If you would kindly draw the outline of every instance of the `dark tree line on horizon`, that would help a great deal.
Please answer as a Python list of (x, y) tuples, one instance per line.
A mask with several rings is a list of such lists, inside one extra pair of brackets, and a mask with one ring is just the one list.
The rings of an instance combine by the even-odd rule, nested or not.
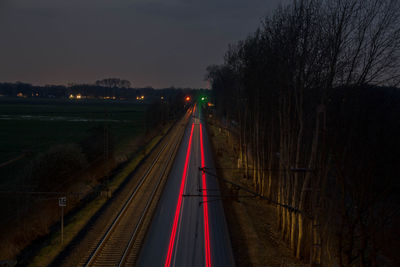
[(174, 95), (179, 91), (185, 93), (191, 93), (197, 89), (187, 88), (178, 88), (172, 87), (159, 89), (155, 89), (151, 87), (137, 88), (132, 88), (130, 82), (126, 80), (115, 78), (109, 78), (105, 79), (99, 80), (92, 84), (71, 84), (67, 86), (61, 85), (53, 85), (37, 86), (27, 83), (20, 82), (10, 83), (0, 83), (0, 95), (12, 97), (22, 97), (29, 98), (33, 97), (48, 98), (68, 98), (72, 95), (75, 96), (79, 94), (84, 98), (110, 98), (128, 100), (133, 100), (142, 95), (151, 96)]
[(323, 0), (297, 0), (291, 5), (280, 8), (271, 16), (264, 19), (259, 29), (246, 39), (230, 46), (225, 55), (223, 64), (208, 66), (207, 77), (212, 85), (218, 118), (237, 135), (240, 145), (237, 153), (238, 167), (244, 168), (248, 179), (252, 179), (254, 187), (261, 194), (283, 205), (276, 208), (279, 228), (282, 236), (297, 257), (327, 266), (394, 266), (399, 263), (398, 248), (399, 197), (400, 105), (400, 60), (400, 2), (393, 0)]

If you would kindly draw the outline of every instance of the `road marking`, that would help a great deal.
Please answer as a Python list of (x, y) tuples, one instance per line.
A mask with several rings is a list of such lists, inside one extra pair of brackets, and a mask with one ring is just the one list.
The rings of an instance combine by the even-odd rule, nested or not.
[(191, 147), (192, 139), (193, 134), (194, 124), (192, 124), (190, 136), (187, 151), (182, 179), (180, 189), (176, 210), (174, 218), (172, 230), (169, 244), (168, 251), (165, 263), (165, 267), (169, 267), (171, 263), (172, 254), (174, 246), (177, 229), (178, 220), (180, 216), (180, 212), (182, 204), (182, 198), (187, 172)]

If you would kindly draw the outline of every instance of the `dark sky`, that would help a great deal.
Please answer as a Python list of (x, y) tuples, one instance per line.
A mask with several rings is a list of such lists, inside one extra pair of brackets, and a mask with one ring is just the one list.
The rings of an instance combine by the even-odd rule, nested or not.
[(156, 88), (172, 86), (181, 87), (207, 87), (203, 79), (206, 67), (211, 64), (221, 63), (228, 44), (244, 38), (256, 29), (262, 17), (271, 13), (280, 3), (285, 4), (290, 0), (0, 0), (0, 80), (9, 82), (22, 81), (40, 85), (45, 84), (91, 83), (98, 79), (109, 77), (117, 77), (130, 80), (134, 87), (151, 86)]

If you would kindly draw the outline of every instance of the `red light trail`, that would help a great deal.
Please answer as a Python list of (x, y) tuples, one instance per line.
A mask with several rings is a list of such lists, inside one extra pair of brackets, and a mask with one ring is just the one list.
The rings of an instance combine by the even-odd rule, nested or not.
[[(187, 176), (189, 161), (191, 150), (192, 136), (193, 138), (194, 122), (192, 124), (190, 135), (182, 177), (179, 194), (170, 237), (168, 249), (164, 267), (171, 267), (172, 254), (174, 250), (175, 243), (178, 227), (178, 223), (182, 206), (184, 189)], [(211, 267), (210, 243), (209, 224), (208, 202), (206, 176), (205, 172), (202, 172), (202, 177), (201, 175), (202, 183), (203, 216), (204, 222), (204, 239), (205, 261), (205, 267)], [(203, 128), (201, 123), (199, 123), (200, 137), (201, 161), (201, 167), (204, 168), (205, 166), (204, 148), (203, 141)], [(195, 111), (196, 105), (193, 105), (193, 114)]]
[[(202, 171), (202, 180), (203, 198), (203, 202), (204, 224), (204, 231), (205, 247), (205, 251), (206, 267), (211, 267), (210, 250), (209, 229), (208, 207), (207, 193), (206, 176), (204, 171)], [(203, 138), (202, 129), (202, 124), (200, 123), (200, 134), (201, 156), (201, 167), (203, 168), (205, 167), (204, 158)]]
[(178, 220), (180, 216), (180, 212), (182, 204), (182, 197), (184, 189), (185, 181), (186, 179), (188, 166), (191, 147), (192, 138), (193, 134), (194, 124), (193, 122), (191, 129), (191, 131), (189, 141), (184, 168), (179, 194), (178, 201), (174, 218), (172, 230), (170, 238), (167, 256), (165, 263), (165, 267), (169, 267), (171, 263), (172, 254), (174, 246), (177, 228)]

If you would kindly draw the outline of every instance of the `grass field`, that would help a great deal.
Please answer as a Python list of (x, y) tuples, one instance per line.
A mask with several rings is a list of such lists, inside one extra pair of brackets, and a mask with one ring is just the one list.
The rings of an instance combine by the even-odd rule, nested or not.
[(15, 176), (22, 166), (38, 153), (58, 144), (73, 143), (79, 142), (88, 136), (90, 129), (97, 126), (102, 127), (107, 124), (113, 138), (116, 150), (122, 147), (129, 140), (145, 131), (145, 115), (146, 105), (131, 102), (110, 100), (70, 100), (48, 99), (24, 99), (0, 97), (0, 165), (23, 154), (28, 155), (14, 163), (0, 168), (0, 186)]

